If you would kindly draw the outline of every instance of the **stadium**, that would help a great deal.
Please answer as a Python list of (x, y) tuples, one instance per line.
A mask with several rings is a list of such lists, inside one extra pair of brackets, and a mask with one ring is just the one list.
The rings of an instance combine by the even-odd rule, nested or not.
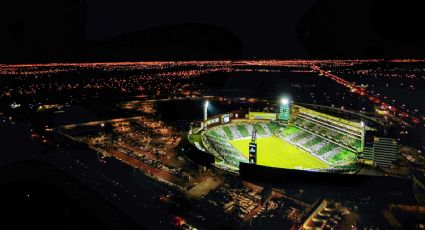
[(361, 119), (347, 119), (292, 103), (287, 99), (283, 99), (280, 103), (276, 113), (266, 112), (237, 111), (221, 114), (207, 118), (208, 101), (204, 106), (204, 120), (196, 126), (191, 128), (188, 137), (189, 141), (198, 149), (213, 156), (215, 166), (225, 170), (237, 173), (242, 163), (276, 168), (317, 172), (326, 172), (355, 173), (359, 168), (360, 163), (368, 162), (363, 157), (366, 131), (373, 128), (367, 127)]

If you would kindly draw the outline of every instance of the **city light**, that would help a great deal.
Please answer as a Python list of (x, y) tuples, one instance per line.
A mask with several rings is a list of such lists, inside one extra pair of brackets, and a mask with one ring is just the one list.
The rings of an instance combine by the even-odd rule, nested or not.
[[(425, 165), (415, 129), (422, 130), (425, 117), (422, 107), (415, 107), (420, 96), (415, 94), (411, 100), (397, 97), (385, 88), (393, 86), (413, 93), (415, 83), (425, 79), (425, 68), (421, 65), (392, 65), (387, 61), (383, 62), (350, 60), (284, 60), (242, 61), (217, 61), (102, 63), (0, 65), (0, 123), (5, 124), (0, 129), (4, 132), (23, 116), (32, 116), (30, 130), (31, 139), (62, 152), (62, 146), (55, 142), (57, 133), (73, 141), (77, 140), (96, 152), (99, 162), (119, 167), (114, 161), (121, 161), (125, 171), (130, 165), (133, 171), (149, 177), (149, 184), (154, 185), (152, 193), (136, 197), (137, 191), (125, 188), (126, 178), (122, 181), (114, 173), (91, 177), (96, 168), (88, 168), (91, 161), (76, 161), (71, 154), (66, 158), (58, 158), (58, 163), (65, 163), (64, 168), (73, 172), (81, 169), (81, 179), (96, 186), (103, 186), (110, 191), (105, 196), (119, 202), (120, 195), (129, 196), (137, 202), (147, 199), (179, 205), (182, 197), (204, 210), (193, 209), (193, 214), (164, 218), (181, 228), (196, 229), (188, 224), (194, 221), (198, 224), (218, 211), (225, 213), (232, 222), (267, 228), (263, 223), (278, 220), (294, 224), (293, 228), (304, 226), (316, 228), (315, 216), (325, 208), (332, 213), (325, 222), (320, 218), (321, 228), (340, 228), (345, 210), (355, 210), (361, 216), (360, 204), (382, 204), (379, 211), (388, 210), (388, 203), (373, 195), (365, 201), (351, 194), (335, 193), (336, 201), (348, 200), (337, 205), (324, 202), (323, 195), (331, 194), (333, 187), (328, 184), (351, 183), (351, 179), (366, 172), (396, 178), (390, 188), (399, 186), (399, 176), (410, 177), (410, 166), (420, 170)], [(201, 81), (200, 76), (247, 71), (257, 73), (260, 79), (265, 73), (289, 72), (300, 77), (313, 74), (321, 76), (306, 82), (298, 77), (291, 79), (285, 92), (272, 81), (261, 91), (243, 95), (244, 91), (237, 88), (229, 93)], [(74, 106), (80, 102), (88, 112), (107, 114), (108, 120), (91, 119), (84, 122), (52, 128), (49, 118), (51, 113), (74, 120)], [(245, 183), (238, 175), (262, 179), (285, 178), (284, 183), (294, 180), (300, 189), (288, 190), (283, 194), (267, 185)], [(319, 183), (324, 180), (323, 191), (311, 190), (309, 182)], [(97, 106), (101, 97), (111, 97), (110, 102)], [(304, 201), (309, 201), (316, 210), (306, 206)], [(399, 204), (399, 194), (392, 195)], [(198, 158), (210, 167), (197, 163)], [(321, 199), (321, 203), (316, 205), (311, 202)], [(411, 205), (413, 200), (407, 198), (407, 204)], [(362, 190), (374, 188), (369, 185)], [(405, 143), (415, 143), (411, 147)]]

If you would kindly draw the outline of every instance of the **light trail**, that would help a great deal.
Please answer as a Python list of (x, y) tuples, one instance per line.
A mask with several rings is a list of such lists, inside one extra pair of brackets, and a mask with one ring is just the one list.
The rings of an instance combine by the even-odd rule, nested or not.
[(410, 121), (416, 124), (420, 124), (420, 119), (414, 116), (409, 114), (401, 109), (397, 106), (388, 104), (384, 100), (379, 98), (378, 96), (371, 93), (367, 91), (363, 88), (357, 86), (353, 83), (348, 81), (329, 72), (321, 69), (318, 65), (312, 65), (312, 69), (318, 72), (322, 75), (351, 90), (350, 91), (368, 99), (377, 105), (380, 105), (384, 109), (390, 112), (392, 112), (398, 117), (404, 120), (408, 120), (410, 117)]

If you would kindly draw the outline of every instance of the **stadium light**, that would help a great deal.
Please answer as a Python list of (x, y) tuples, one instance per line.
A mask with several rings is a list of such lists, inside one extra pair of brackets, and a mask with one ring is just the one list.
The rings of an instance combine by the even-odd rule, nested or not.
[(209, 104), (209, 101), (207, 100), (204, 105), (204, 115), (203, 120), (206, 121), (207, 119), (207, 112)]
[(282, 97), (281, 102), (283, 105), (288, 105), (289, 103), (289, 99), (287, 98), (283, 98)]

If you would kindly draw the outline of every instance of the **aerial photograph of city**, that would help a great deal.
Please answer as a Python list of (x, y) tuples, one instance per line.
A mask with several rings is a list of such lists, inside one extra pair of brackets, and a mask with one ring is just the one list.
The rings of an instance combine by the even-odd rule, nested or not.
[(325, 0), (310, 0), (303, 2), (245, 5), (230, 3), (205, 6), (198, 2), (176, 3), (131, 1), (63, 0), (39, 2), (7, 0), (0, 10), (0, 172), (0, 229), (274, 229), (315, 230), (350, 229), (354, 230), (425, 229), (425, 33), (422, 29), (425, 22), (420, 5), (412, 1), (392, 2), (373, 0), (368, 2)]

